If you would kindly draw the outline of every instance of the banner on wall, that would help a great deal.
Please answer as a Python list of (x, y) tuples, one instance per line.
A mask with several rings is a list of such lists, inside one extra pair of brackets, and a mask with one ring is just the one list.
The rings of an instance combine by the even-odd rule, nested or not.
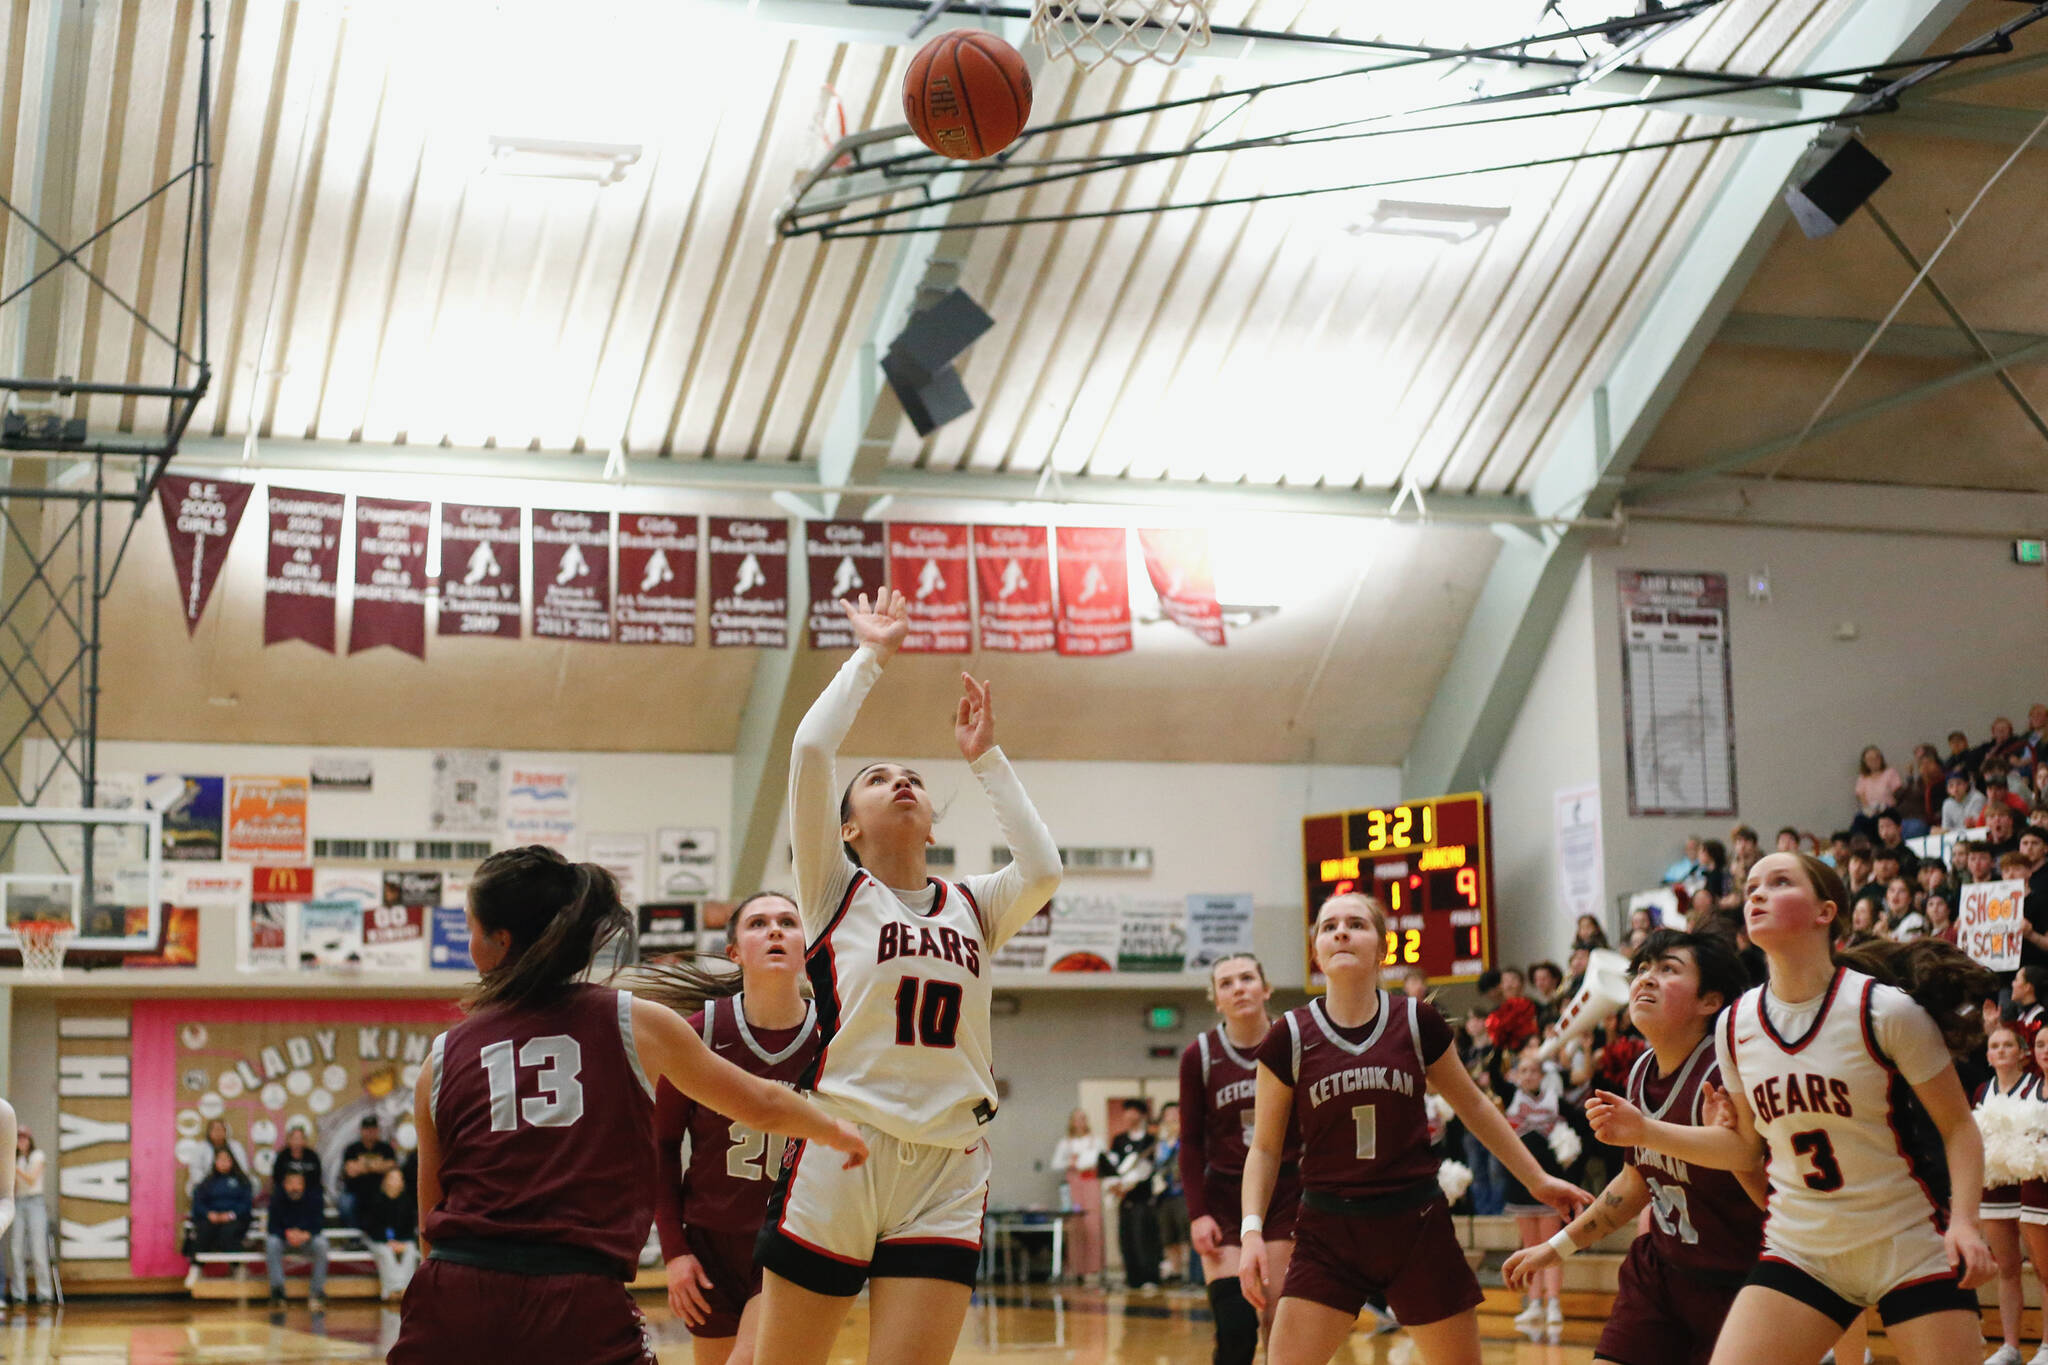
[(1253, 896), (1249, 894), (1195, 894), (1186, 897), (1186, 929), (1184, 970), (1206, 972), (1216, 962), (1224, 958), (1253, 952)]
[(710, 517), (707, 538), (711, 604), (710, 631), (712, 647), (788, 648), (789, 531), (787, 521)]
[(1048, 969), (1052, 929), (1052, 912), (1050, 906), (1041, 909), (994, 953), (991, 967), (1002, 972), (1042, 973)]
[(1187, 932), (1187, 906), (1180, 900), (1130, 900), (1121, 906), (1119, 940), (1115, 970), (1126, 973), (1177, 973), (1183, 970)]
[(299, 639), (329, 653), (335, 652), (337, 598), (344, 494), (274, 487), (268, 491), (269, 538), (265, 585), (264, 645)]
[(1226, 643), (1221, 608), (1215, 589), (1208, 533), (1200, 528), (1145, 528), (1137, 532), (1148, 575), (1166, 618), (1208, 644), (1222, 648)]
[(1981, 966), (1996, 972), (2016, 971), (2019, 967), (2026, 923), (2024, 913), (2027, 885), (2022, 879), (1968, 884), (1961, 889), (1958, 905), (1958, 946)]
[(166, 474), (158, 479), (157, 492), (188, 635), (192, 634), (205, 609), (251, 495), (253, 485), (214, 479), (197, 479)]
[(505, 789), (503, 805), (504, 840), (511, 847), (540, 844), (568, 853), (573, 849), (577, 825), (577, 771), (573, 768), (549, 765), (510, 764), (505, 767)]
[(289, 970), (291, 966), (290, 943), (292, 922), (301, 903), (278, 901), (261, 901), (250, 904), (242, 942), (241, 964), (244, 970), (264, 972)]
[(1599, 787), (1592, 785), (1554, 791), (1555, 836), (1561, 910), (1573, 918), (1588, 914), (1601, 924), (1607, 920), (1601, 840)]
[(1109, 972), (1115, 969), (1121, 942), (1122, 903), (1116, 895), (1083, 893), (1060, 893), (1051, 906), (1051, 940), (1048, 947), (1048, 970), (1055, 972)]
[(642, 960), (650, 960), (675, 953), (695, 951), (698, 947), (698, 903), (693, 901), (667, 901), (638, 907), (637, 940)]
[(351, 901), (316, 901), (305, 904), (300, 911), (300, 968), (308, 970), (329, 970), (360, 967), (362, 960), (364, 914), (367, 907)]
[(972, 647), (970, 608), (968, 527), (959, 524), (891, 523), (887, 527), (890, 585), (908, 599), (909, 629), (900, 648), (903, 653), (967, 653)]
[(496, 752), (479, 750), (438, 750), (433, 754), (430, 793), (429, 824), (435, 833), (495, 835), (499, 831), (502, 784), (500, 756)]
[(883, 526), (861, 521), (815, 521), (804, 523), (806, 565), (809, 590), (807, 625), (809, 647), (815, 650), (852, 650), (856, 642), (840, 605), (841, 600), (853, 602), (865, 593), (871, 600), (886, 578), (886, 538)]
[(652, 898), (663, 901), (719, 895), (722, 885), (719, 855), (719, 831), (715, 828), (661, 828), (656, 835), (657, 870)]
[(1051, 559), (1048, 530), (1042, 527), (978, 525), (972, 528), (974, 561), (978, 583), (980, 648), (993, 652), (1035, 653), (1054, 649), (1055, 625), (1051, 583)]
[(604, 642), (612, 639), (611, 594), (611, 514), (568, 510), (534, 509), (532, 532), (534, 636)]
[(467, 922), (463, 907), (442, 905), (433, 908), (430, 915), (431, 933), (429, 956), (429, 969), (468, 972), (475, 968), (470, 954)]
[(324, 755), (312, 758), (309, 767), (310, 791), (319, 792), (369, 794), (374, 790), (374, 762), (369, 756)]
[(351, 655), (384, 645), (424, 660), (426, 645), (426, 561), (432, 505), (427, 502), (372, 498), (356, 496), (356, 557), (349, 648)]
[(621, 900), (629, 908), (637, 906), (644, 897), (646, 873), (650, 849), (650, 839), (645, 833), (605, 834), (592, 833), (586, 841), (585, 860), (606, 869), (617, 881)]
[[(56, 1051), (58, 1128), (63, 1141), (49, 1140), (44, 1145), (57, 1172), (54, 1188), (62, 1274), (68, 1280), (123, 1279), (131, 1277), (131, 1252), (139, 1244), (133, 1206), (140, 1167), (171, 1163), (173, 1140), (168, 1088), (161, 1104), (145, 1107), (145, 1117), (158, 1123), (158, 1129), (135, 1132), (135, 1085), (131, 1006), (124, 1000), (59, 1002)], [(175, 1224), (163, 1227), (167, 1250), (176, 1251)]]
[(1132, 622), (1130, 614), (1126, 533), (1122, 528), (1061, 528), (1056, 531), (1059, 612), (1056, 635), (1058, 653), (1070, 656), (1094, 656), (1129, 652), (1132, 647)]
[[(417, 972), (425, 970), (428, 905), (421, 903), (375, 905), (362, 912), (361, 961), (365, 970), (392, 972)], [(387, 874), (387, 880), (394, 876), (416, 877), (423, 874)], [(428, 874), (434, 877), (438, 899), (438, 874)]]
[(521, 635), (522, 583), (521, 508), (443, 503), (440, 510), (440, 557), (436, 581), (439, 599), (437, 631), (440, 635), (475, 636), (516, 639)]
[(308, 859), (307, 805), (308, 785), (306, 777), (233, 777), (229, 783), (229, 812), (226, 835), (226, 857), (235, 862), (302, 864)]
[(618, 547), (618, 590), (616, 602), (616, 639), (622, 644), (694, 645), (697, 610), (697, 563), (700, 519), (694, 516), (624, 513), (619, 516)]
[(209, 861), (221, 858), (226, 782), (224, 777), (165, 774), (152, 774), (145, 780), (144, 799), (149, 807), (161, 813), (161, 835), (164, 859), (181, 861)]

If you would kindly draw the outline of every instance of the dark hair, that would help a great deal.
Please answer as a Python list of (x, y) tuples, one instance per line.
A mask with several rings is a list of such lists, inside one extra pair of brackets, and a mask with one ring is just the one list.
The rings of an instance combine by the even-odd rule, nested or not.
[(1634, 954), (1630, 964), (1631, 976), (1665, 956), (1681, 950), (1690, 952), (1698, 972), (1700, 994), (1718, 994), (1724, 1008), (1732, 1006), (1749, 987), (1749, 974), (1733, 944), (1732, 937), (1711, 931), (1690, 932), (1662, 927), (1652, 932)]
[(1967, 1055), (1980, 1049), (1985, 1041), (1980, 1005), (1984, 999), (1997, 997), (1998, 979), (1958, 948), (1938, 939), (1922, 938), (1903, 943), (1879, 939), (1838, 953), (1837, 961), (1905, 992), (1932, 1017), (1952, 1055)]
[[(848, 782), (843, 790), (839, 808), (839, 816), (842, 827), (851, 820), (851, 794), (860, 777), (874, 767), (881, 766), (881, 763), (870, 763), (858, 770)], [(859, 856), (850, 843), (842, 841), (842, 850), (847, 858), (856, 867), (861, 867)]]
[(1740, 825), (1734, 831), (1734, 837), (1738, 839), (1746, 838), (1753, 842), (1759, 842), (1758, 833), (1755, 828), (1747, 825)]
[(1149, 1117), (1151, 1112), (1149, 1102), (1142, 1098), (1128, 1098), (1122, 1101), (1121, 1109), (1126, 1113), (1136, 1111)]
[[(1866, 775), (1876, 772), (1881, 772), (1889, 765), (1881, 749), (1875, 745), (1868, 745), (1859, 753), (1858, 764), (1859, 775)], [(1877, 753), (1878, 767), (1873, 769), (1866, 764), (1865, 759), (1872, 753)]]
[(1493, 969), (1487, 969), (1481, 973), (1476, 982), (1476, 989), (1481, 995), (1486, 994), (1498, 988), (1501, 984), (1502, 976), (1500, 971)]
[(1802, 837), (1800, 832), (1796, 827), (1786, 826), (1778, 829), (1774, 837), (1781, 837), (1788, 834), (1792, 835), (1795, 839), (1795, 841)]
[[(680, 954), (668, 961), (641, 963), (622, 977), (637, 997), (661, 1004), (686, 1017), (703, 1008), (712, 999), (738, 996), (743, 990), (743, 975), (738, 966), (722, 956), (700, 953)], [(769, 898), (795, 903), (794, 897), (775, 890), (762, 890), (747, 897), (732, 908), (726, 923), (727, 948), (734, 946), (746, 910), (755, 903)]]
[(1728, 853), (1726, 847), (1721, 841), (1712, 839), (1701, 840), (1701, 853), (1711, 859), (1711, 865), (1716, 871), (1725, 870), (1728, 864)]
[(359, 1129), (371, 1127), (381, 1127), (381, 1118), (375, 1112), (364, 1114), (359, 1121)]
[[(1549, 970), (1561, 984), (1565, 975), (1562, 968), (1554, 962), (1549, 960), (1539, 960), (1529, 964), (1527, 971), (1531, 979), (1537, 971)], [(1417, 968), (1411, 971), (1421, 971)]]
[(2026, 978), (2035, 991), (2037, 1003), (2048, 1005), (2048, 966), (2037, 963), (2024, 966), (2019, 970), (2019, 975)]
[(30, 1129), (21, 1125), (17, 1130), (17, 1139), (27, 1138), (29, 1145), (29, 1151), (32, 1153), (37, 1150), (37, 1145)]
[(1896, 806), (1888, 806), (1878, 812), (1875, 818), (1880, 821), (1889, 819), (1895, 823), (1902, 823), (1900, 812)]
[(472, 1012), (497, 1006), (524, 1007), (541, 1004), (562, 992), (587, 971), (597, 951), (617, 935), (630, 929), (632, 916), (621, 903), (613, 874), (596, 864), (570, 862), (560, 852), (539, 844), (495, 852), (480, 865), (468, 889), (469, 909), (486, 932), (506, 931), (511, 939), (506, 957), (469, 992), (463, 1007)]

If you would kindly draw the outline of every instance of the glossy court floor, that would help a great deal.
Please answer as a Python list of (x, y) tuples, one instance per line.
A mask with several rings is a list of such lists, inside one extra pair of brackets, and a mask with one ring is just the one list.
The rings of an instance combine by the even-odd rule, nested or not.
[[(14, 1314), (0, 1330), (0, 1359), (11, 1365), (197, 1365), (210, 1362), (305, 1362), (381, 1360), (397, 1329), (397, 1315), (365, 1302), (336, 1302), (318, 1321), (299, 1303), (275, 1319), (261, 1306), (167, 1300), (113, 1302), (76, 1299), (60, 1313)], [(960, 1365), (1080, 1363), (1084, 1365), (1201, 1365), (1210, 1359), (1209, 1323), (1194, 1313), (1206, 1305), (1194, 1294), (1126, 1295), (1093, 1291), (1053, 1293), (1042, 1288), (978, 1295), (955, 1360)], [(1592, 1359), (1588, 1344), (1535, 1345), (1515, 1339), (1505, 1318), (1487, 1318), (1486, 1365), (1582, 1365)], [(1406, 1365), (1415, 1359), (1411, 1344), (1399, 1334), (1377, 1338), (1361, 1333), (1337, 1359), (1340, 1365)], [(688, 1365), (692, 1358), (689, 1338), (657, 1298), (641, 1299), (663, 1365)], [(866, 1360), (864, 1304), (857, 1305), (833, 1357), (833, 1365), (858, 1365)], [(1573, 1335), (1591, 1335), (1593, 1324), (1574, 1324)]]

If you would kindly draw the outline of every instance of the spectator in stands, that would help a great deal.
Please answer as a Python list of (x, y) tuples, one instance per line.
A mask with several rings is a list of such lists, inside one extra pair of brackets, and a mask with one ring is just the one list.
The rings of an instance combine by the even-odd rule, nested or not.
[(1946, 781), (1947, 796), (1943, 803), (1940, 820), (1940, 827), (1946, 831), (1956, 831), (1973, 825), (1980, 819), (1985, 803), (1983, 794), (1976, 790), (1968, 771), (1959, 767), (1950, 769)]
[(1922, 912), (1926, 920), (1926, 936), (1956, 946), (1958, 939), (1958, 926), (1955, 921), (1951, 893), (1945, 883), (1927, 893), (1923, 905)]
[(272, 1169), (273, 1179), (280, 1179), (285, 1173), (296, 1172), (306, 1177), (307, 1187), (315, 1191), (324, 1190), (322, 1164), (318, 1153), (309, 1145), (307, 1132), (303, 1124), (293, 1123), (287, 1130), (285, 1145), (276, 1154)]
[(1559, 993), (1564, 981), (1564, 971), (1554, 962), (1543, 960), (1531, 964), (1529, 968), (1529, 997), (1537, 1008), (1540, 1029), (1546, 1030), (1556, 1022), (1567, 999)]
[(2009, 718), (2001, 716), (1995, 718), (1991, 725), (1991, 738), (1979, 750), (1978, 766), (1980, 771), (1988, 761), (1997, 760), (2009, 768), (2013, 762), (2026, 752), (2026, 740), (2024, 736), (2015, 734), (2013, 725)]
[(1948, 753), (1945, 763), (1951, 769), (1959, 767), (1974, 775), (1976, 766), (1971, 757), (1971, 750), (1966, 733), (1957, 729), (1947, 735)]
[(2011, 771), (2008, 759), (1993, 757), (1986, 760), (1980, 774), (1987, 801), (1990, 806), (2003, 805), (2019, 815), (2024, 815), (2031, 805), (2031, 790), (2025, 778)]
[(1558, 993), (1557, 999), (1567, 1004), (1574, 998), (1583, 982), (1588, 968), (1591, 949), (1581, 946), (1574, 946), (1568, 956), (1566, 967), (1566, 978)]
[(1156, 1140), (1150, 1129), (1149, 1105), (1141, 1098), (1126, 1099), (1122, 1106), (1126, 1127), (1111, 1140), (1106, 1159), (1112, 1168), (1110, 1186), (1119, 1196), (1119, 1232), (1127, 1288), (1157, 1287), (1159, 1280), (1160, 1247), (1151, 1187)]
[(2048, 1006), (2044, 1006), (2043, 997), (2048, 994), (2048, 965), (2024, 965), (2011, 983), (2011, 1000), (2004, 1016), (2021, 1031), (2031, 1051), (2033, 1038), (2048, 1020)]
[(1823, 862), (1839, 870), (1845, 868), (1852, 849), (1852, 835), (1848, 830), (1834, 832), (1830, 837), (1828, 850), (1820, 855)]
[(1073, 1227), (1073, 1250), (1070, 1260), (1076, 1283), (1086, 1283), (1091, 1275), (1099, 1282), (1103, 1271), (1103, 1210), (1100, 1163), (1105, 1151), (1102, 1144), (1093, 1134), (1087, 1110), (1076, 1107), (1070, 1114), (1065, 1136), (1056, 1144), (1052, 1165), (1066, 1184), (1071, 1206), (1078, 1214)]
[(359, 1208), (359, 1227), (366, 1239), (379, 1276), (381, 1298), (387, 1302), (401, 1298), (420, 1262), (417, 1241), (417, 1199), (400, 1168), (394, 1167), (385, 1172), (376, 1193)]
[(359, 1138), (345, 1146), (343, 1153), (341, 1189), (337, 1196), (338, 1210), (344, 1222), (355, 1225), (358, 1204), (376, 1192), (381, 1184), (383, 1172), (398, 1164), (398, 1153), (382, 1136), (380, 1119), (373, 1113), (364, 1115), (359, 1124)]
[(1708, 839), (1701, 842), (1701, 883), (1714, 897), (1717, 905), (1729, 905), (1731, 897), (1739, 901), (1739, 893), (1732, 890), (1728, 872), (1728, 852), (1719, 840)]
[(1961, 884), (1967, 885), (1996, 879), (1996, 866), (1995, 855), (1987, 842), (1980, 841), (1959, 845), (1964, 857), (1964, 873)]
[(324, 1231), (324, 1202), (320, 1190), (308, 1187), (303, 1174), (296, 1171), (277, 1177), (267, 1212), (266, 1251), (271, 1308), (283, 1307), (285, 1299), (284, 1256), (288, 1253), (306, 1255), (312, 1261), (308, 1305), (315, 1312), (323, 1311), (328, 1261), (328, 1246)]
[(1426, 972), (1419, 968), (1409, 968), (1403, 976), (1402, 990), (1405, 997), (1420, 1001), (1427, 1000), (1429, 995), (1429, 980)]
[[(1511, 1058), (1538, 1033), (1537, 1011), (1533, 1003), (1525, 997), (1523, 974), (1516, 968), (1508, 968), (1497, 973), (1498, 1002), (1487, 1015), (1488, 1033), (1502, 1058)], [(1486, 980), (1483, 975), (1479, 983), (1482, 998), (1486, 995)]]
[[(39, 1149), (27, 1127), (17, 1128), (14, 1220), (11, 1230), (11, 1255), (13, 1282), (18, 1295), (33, 1305), (52, 1302), (51, 1269), (49, 1258), (49, 1214), (44, 1188), (47, 1155)], [(33, 1266), (36, 1292), (30, 1294), (27, 1266)]]
[(1162, 1105), (1159, 1115), (1153, 1192), (1163, 1264), (1163, 1284), (1176, 1286), (1189, 1281), (1190, 1226), (1180, 1172), (1180, 1108), (1177, 1102), (1169, 1101)]
[(1878, 931), (1879, 903), (1874, 897), (1858, 896), (1852, 900), (1849, 932), (1844, 941), (1843, 948), (1851, 948), (1875, 941), (1881, 937)]
[(2028, 713), (2028, 730), (2021, 736), (2027, 757), (2026, 762), (2030, 768), (2037, 764), (2040, 756), (2048, 750), (2048, 704), (2038, 702), (2030, 706)]
[(253, 1190), (249, 1179), (229, 1147), (215, 1148), (212, 1169), (192, 1192), (193, 1247), (196, 1252), (233, 1252), (241, 1249), (253, 1213)]
[(1873, 859), (1867, 850), (1858, 849), (1852, 852), (1843, 873), (1847, 888), (1852, 894), (1859, 891), (1871, 882), (1873, 875)]
[(1692, 881), (1699, 873), (1700, 839), (1690, 835), (1685, 841), (1684, 855), (1668, 866), (1663, 875), (1662, 882), (1666, 885), (1675, 885)]
[(240, 1141), (234, 1137), (226, 1120), (216, 1118), (209, 1123), (206, 1130), (206, 1146), (195, 1152), (188, 1169), (188, 1193), (209, 1177), (216, 1170), (216, 1154), (224, 1149), (230, 1152), (237, 1170), (247, 1172), (250, 1168), (248, 1156)]
[(1788, 826), (1779, 829), (1775, 835), (1774, 852), (1799, 852), (1801, 845), (1801, 834), (1796, 828)]
[[(1919, 856), (1904, 844), (1903, 822), (1898, 810), (1894, 808), (1880, 813), (1878, 817), (1878, 846), (1873, 852), (1874, 863), (1882, 858), (1885, 853), (1892, 854), (1897, 865), (1897, 874), (1911, 878), (1917, 871)], [(1874, 875), (1880, 875), (1879, 869), (1873, 868)]]
[(2014, 813), (2010, 808), (1996, 801), (1994, 793), (1989, 796), (1984, 818), (1985, 843), (1991, 848), (1996, 857), (2017, 850), (2017, 833)]
[(1746, 884), (1749, 869), (1760, 856), (1760, 840), (1757, 831), (1747, 824), (1735, 827), (1731, 833), (1731, 850), (1729, 862), (1729, 875), (1731, 884), (1738, 889)]
[(1577, 920), (1574, 939), (1572, 945), (1573, 949), (1605, 948), (1610, 946), (1606, 933), (1595, 917), (1588, 914), (1581, 914)]
[(1896, 807), (1899, 812), (1904, 838), (1913, 839), (1921, 837), (1940, 825), (1943, 805), (1946, 798), (1947, 775), (1938, 761), (1929, 753), (1919, 757), (1913, 776), (1899, 794)]
[(1908, 942), (1925, 934), (1928, 925), (1925, 917), (1915, 909), (1911, 883), (1901, 876), (1892, 878), (1885, 886), (1884, 905), (1887, 935), (1895, 942)]
[(1689, 930), (1696, 932), (1710, 924), (1723, 912), (1718, 900), (1710, 889), (1703, 885), (1693, 892), (1688, 910), (1687, 921)]
[(1861, 753), (1858, 775), (1853, 785), (1857, 814), (1851, 825), (1852, 832), (1874, 833), (1877, 812), (1893, 805), (1898, 791), (1903, 784), (1900, 774), (1887, 763), (1881, 750), (1874, 746), (1868, 746)]

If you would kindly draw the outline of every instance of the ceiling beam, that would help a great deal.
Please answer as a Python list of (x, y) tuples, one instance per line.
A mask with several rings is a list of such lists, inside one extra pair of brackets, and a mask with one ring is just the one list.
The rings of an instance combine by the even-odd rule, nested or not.
[(1983, 142), (2003, 146), (2015, 146), (2028, 138), (2048, 113), (2037, 109), (1981, 105), (1939, 100), (1908, 100), (1895, 112), (1871, 116), (1863, 126), (1865, 132), (1881, 140), (1887, 134), (1948, 138)]
[[(1783, 224), (1779, 193), (1811, 143), (1811, 129), (1784, 129), (1744, 139), (1709, 206), (1633, 331), (1589, 399), (1569, 420), (1531, 486), (1531, 504), (1538, 514), (1600, 519), (1617, 509), (1629, 470)], [(1481, 787), (1493, 772), (1595, 531), (1543, 529), (1531, 536), (1506, 535), (1452, 661), (1404, 761), (1404, 792), (1413, 796)], [(1963, 9), (1968, 0), (1858, 0), (1837, 10), (1833, 27), (1800, 64), (1805, 72), (1849, 68), (1921, 53)], [(1806, 94), (1809, 113), (1823, 114), (1846, 105), (1847, 97), (1816, 91)]]
[[(1773, 349), (1852, 354), (1862, 350), (1877, 325), (1874, 321), (1854, 318), (1809, 317), (1737, 312), (1730, 315), (1714, 338), (1715, 343)], [(1953, 327), (1894, 323), (1879, 338), (1871, 354), (1920, 358), (1981, 358), (1969, 338)], [(2041, 333), (1979, 331), (1979, 335), (1994, 355), (2011, 352), (2045, 339)]]

